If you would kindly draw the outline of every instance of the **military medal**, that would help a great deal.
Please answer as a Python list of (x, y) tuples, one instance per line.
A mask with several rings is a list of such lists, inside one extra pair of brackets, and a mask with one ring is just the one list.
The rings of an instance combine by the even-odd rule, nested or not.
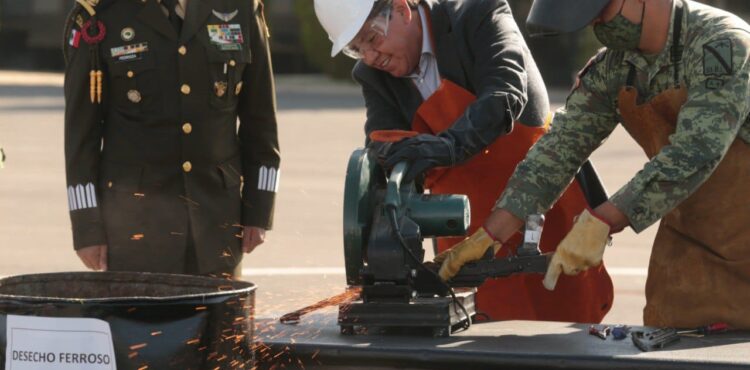
[(241, 50), (244, 39), (241, 26), (240, 24), (209, 24), (207, 26), (210, 42), (223, 51), (234, 51)]
[(125, 27), (121, 32), (121, 39), (124, 41), (132, 41), (135, 36), (135, 32), (133, 28), (131, 27)]
[(137, 60), (141, 59), (143, 54), (149, 51), (149, 47), (147, 42), (142, 42), (142, 43), (126, 45), (112, 48), (110, 50), (111, 56), (118, 62), (124, 62), (130, 61)]
[(139, 103), (142, 99), (142, 97), (139, 91), (137, 90), (130, 90), (127, 92), (127, 96), (129, 100), (133, 103)]
[(226, 82), (220, 81), (214, 83), (214, 88), (216, 96), (220, 98), (224, 96), (226, 94), (227, 88), (228, 87)]

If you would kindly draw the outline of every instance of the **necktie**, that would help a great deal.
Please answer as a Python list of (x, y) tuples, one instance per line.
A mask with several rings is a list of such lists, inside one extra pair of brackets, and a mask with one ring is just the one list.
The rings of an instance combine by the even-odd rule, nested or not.
[(165, 6), (168, 11), (168, 18), (175, 30), (179, 35), (182, 25), (182, 19), (177, 15), (176, 10), (177, 0), (162, 0), (162, 4)]

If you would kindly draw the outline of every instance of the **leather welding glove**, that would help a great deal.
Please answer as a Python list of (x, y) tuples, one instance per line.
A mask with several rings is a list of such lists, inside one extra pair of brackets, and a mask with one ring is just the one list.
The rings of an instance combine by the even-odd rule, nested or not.
[(371, 132), (368, 136), (370, 140), (367, 146), (367, 152), (371, 160), (376, 161), (381, 167), (385, 167), (385, 162), (394, 143), (419, 135), (419, 133), (415, 131), (411, 131), (391, 129), (389, 130), (376, 130)]
[(385, 156), (384, 166), (390, 169), (398, 163), (405, 161), (409, 164), (402, 182), (411, 182), (418, 176), (431, 169), (437, 167), (444, 167), (453, 166), (456, 162), (454, 143), (449, 139), (445, 137), (426, 134), (418, 134), (420, 135), (405, 139), (391, 145), (386, 152), (380, 154)]
[(476, 261), (482, 258), (490, 247), (493, 247), (493, 255), (501, 248), (502, 244), (496, 240), (482, 227), (477, 230), (474, 234), (447, 250), (437, 255), (434, 259), (434, 263), (441, 263), (439, 274), (442, 280), (447, 281), (457, 274), (463, 265), (470, 262)]
[(601, 263), (605, 248), (610, 238), (610, 225), (587, 209), (582, 212), (577, 218), (572, 229), (560, 243), (549, 264), (543, 283), (546, 289), (554, 291), (559, 275), (563, 272), (567, 275), (576, 275), (591, 267), (597, 266)]

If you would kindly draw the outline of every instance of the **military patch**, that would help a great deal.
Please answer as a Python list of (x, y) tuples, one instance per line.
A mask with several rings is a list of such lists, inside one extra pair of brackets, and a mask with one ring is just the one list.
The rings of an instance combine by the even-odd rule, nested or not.
[(704, 76), (724, 76), (733, 74), (733, 50), (732, 41), (729, 39), (720, 39), (704, 44), (703, 47), (703, 60)]
[(234, 50), (241, 50), (244, 42), (241, 26), (240, 24), (209, 24), (207, 27), (209, 36), (211, 43), (215, 45), (223, 51)]
[(724, 85), (724, 80), (716, 78), (710, 78), (706, 80), (706, 88), (710, 90), (716, 90), (722, 88)]
[(143, 42), (145, 43), (141, 43), (111, 48), (111, 56), (119, 62), (128, 61), (138, 60), (142, 58), (143, 53), (148, 52), (148, 42)]
[(228, 22), (235, 18), (238, 15), (239, 11), (237, 10), (234, 11), (229, 13), (222, 13), (215, 10), (212, 10), (213, 15), (224, 22)]
[(71, 32), (68, 43), (71, 47), (76, 48), (78, 48), (80, 44), (81, 34), (78, 30), (74, 28)]

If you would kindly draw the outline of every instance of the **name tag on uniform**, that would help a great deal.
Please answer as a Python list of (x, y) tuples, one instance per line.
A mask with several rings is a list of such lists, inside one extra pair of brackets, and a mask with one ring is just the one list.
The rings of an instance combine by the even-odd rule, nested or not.
[(221, 51), (237, 50), (241, 50), (244, 40), (240, 24), (209, 24), (207, 27), (209, 36), (211, 43), (217, 46)]
[(111, 56), (119, 62), (126, 61), (140, 60), (143, 53), (148, 52), (148, 42), (134, 44), (111, 48)]

